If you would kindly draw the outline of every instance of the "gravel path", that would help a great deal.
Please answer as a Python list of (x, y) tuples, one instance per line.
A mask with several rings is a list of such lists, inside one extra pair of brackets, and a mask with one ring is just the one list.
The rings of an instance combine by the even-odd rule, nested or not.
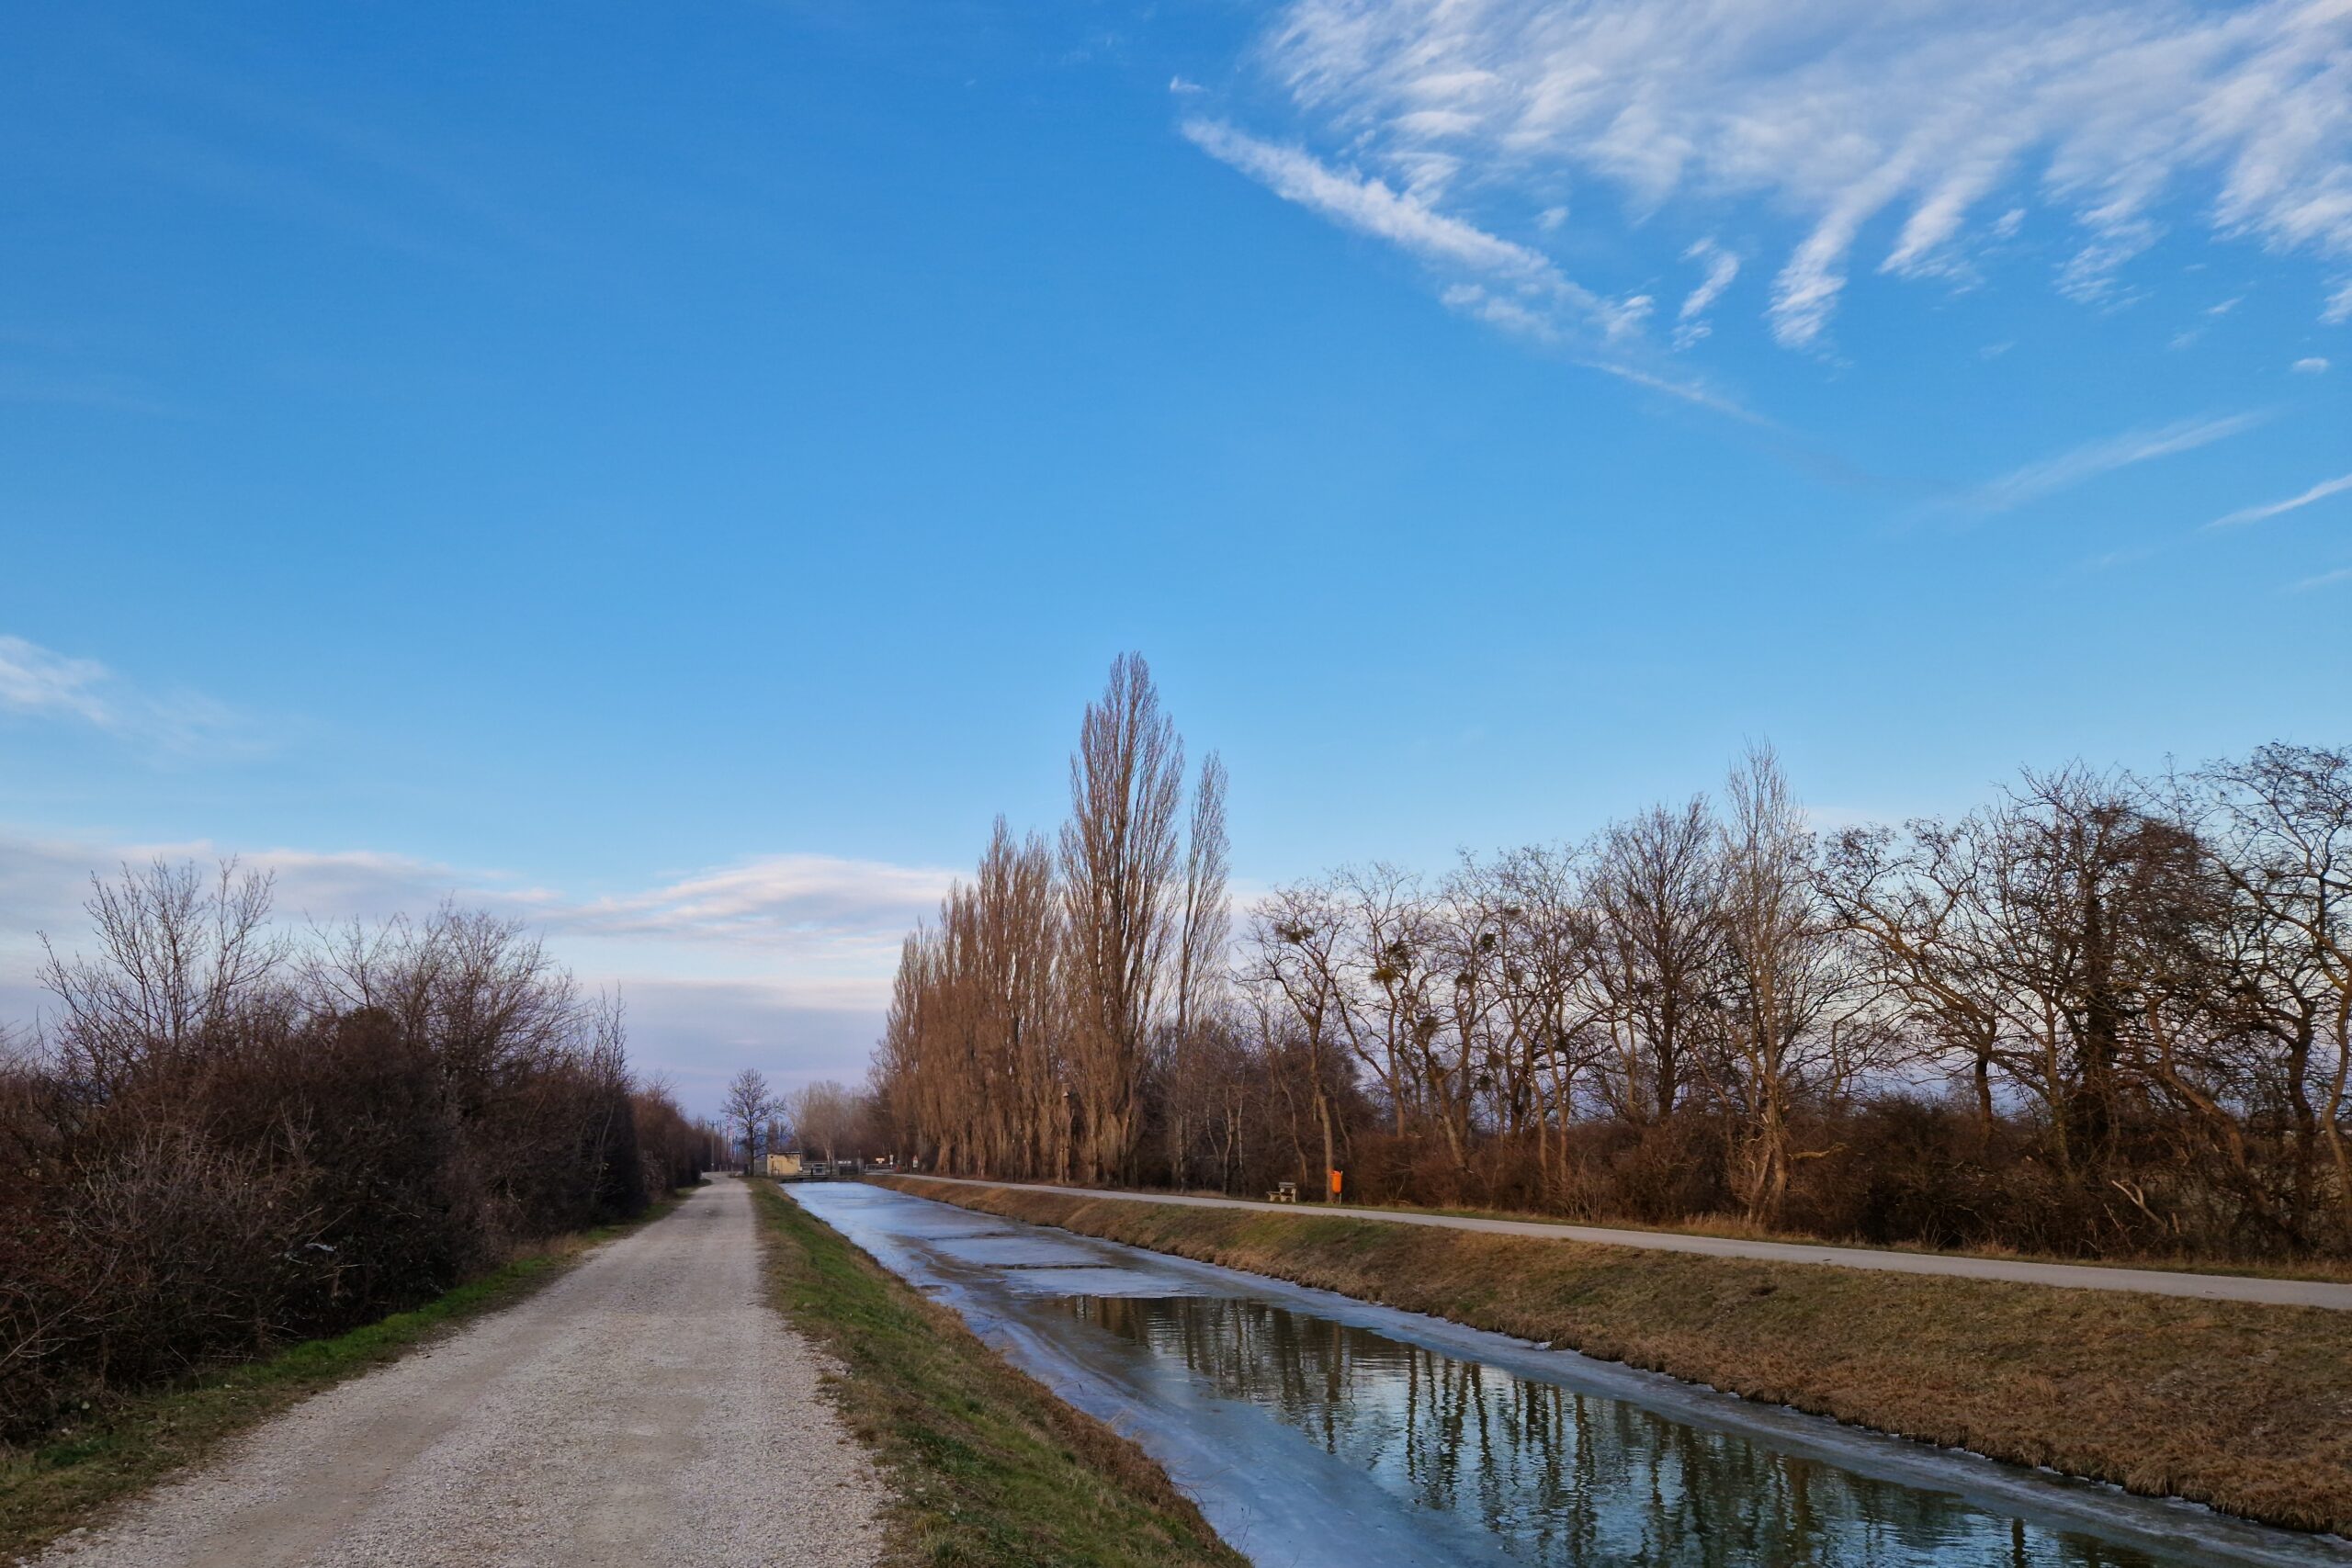
[(2352, 1310), (2352, 1284), (1876, 1250), (1803, 1243), (1746, 1240), (1532, 1221), (1492, 1219), (1348, 1207), (1289, 1206), (1236, 1199), (989, 1181), (924, 1175), (920, 1179), (963, 1186), (1042, 1191), (1085, 1198), (1248, 1210), (1295, 1215), (1336, 1213), (1364, 1220), (1732, 1258), (2196, 1298)]
[(254, 1431), (211, 1468), (156, 1490), (106, 1529), (64, 1542), (36, 1562), (81, 1568), (277, 1568), (280, 1565), (757, 1565), (792, 1568), (870, 1563), (876, 1554), (880, 1478), (818, 1391), (822, 1360), (763, 1301), (750, 1193), (731, 1179), (700, 1190), (673, 1214), (601, 1248), (539, 1294), (386, 1368), (322, 1393)]

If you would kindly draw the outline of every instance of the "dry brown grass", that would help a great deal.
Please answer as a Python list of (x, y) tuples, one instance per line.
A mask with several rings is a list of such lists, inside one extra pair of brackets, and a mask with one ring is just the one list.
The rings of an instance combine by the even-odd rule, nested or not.
[[(1396, 1202), (1347, 1202), (1332, 1206), (1334, 1212), (1374, 1214), (1389, 1213), (1501, 1220), (1528, 1224), (1588, 1227), (1654, 1235), (1785, 1243), (1922, 1256), (2044, 1263), (2074, 1268), (2104, 1268), (2352, 1284), (2352, 1258), (2312, 1257), (2263, 1260), (2234, 1260), (2183, 1252), (2149, 1251), (2105, 1257), (2086, 1257), (1984, 1243), (1949, 1248), (1908, 1241), (1877, 1242), (1796, 1228), (1767, 1226), (1734, 1213), (1703, 1213), (1678, 1223), (1648, 1223), (1612, 1216), (1573, 1217), (1542, 1210)], [(1150, 1187), (1097, 1190), (1147, 1195), (1160, 1193), (1225, 1200), (1236, 1196), (1221, 1189)]]
[[(1962, 1247), (1942, 1247), (1905, 1241), (1882, 1243), (1758, 1224), (1736, 1214), (1704, 1214), (1679, 1224), (1645, 1224), (1613, 1218), (1574, 1219), (1538, 1211), (1391, 1203), (1342, 1206), (1362, 1212), (1442, 1215), (1634, 1231), (1639, 1233), (1799, 1244), (1932, 1257), (1967, 1258), (2052, 1264), (2075, 1268), (2099, 1268), (2328, 1282), (2352, 1282), (2352, 1259), (2317, 1257), (2253, 1261), (2226, 1259), (2179, 1252), (2143, 1252), (2107, 1257), (2082, 1257), (1984, 1243)], [(1205, 1192), (1204, 1196), (1225, 1197), (1223, 1192)]]
[(2120, 1484), (2138, 1494), (2179, 1496), (2269, 1524), (2352, 1534), (2352, 1314), (1691, 1256), (1413, 1226), (1309, 1213), (1295, 1216), (946, 1186), (899, 1178), (899, 1188), (963, 1206), (1280, 1278), (1642, 1367), (1858, 1425)]

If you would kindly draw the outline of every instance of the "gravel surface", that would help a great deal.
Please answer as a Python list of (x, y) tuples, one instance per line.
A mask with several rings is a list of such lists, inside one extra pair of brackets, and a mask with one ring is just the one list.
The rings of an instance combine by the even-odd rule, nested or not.
[(36, 1561), (45, 1568), (274, 1568), (277, 1565), (800, 1565), (871, 1563), (883, 1482), (818, 1391), (825, 1363), (763, 1301), (749, 1191), (729, 1179), (699, 1190), (673, 1214), (597, 1250), (539, 1294), (388, 1367), (324, 1393), (254, 1431), (213, 1467), (157, 1489), (105, 1529), (70, 1539)]
[(1336, 1214), (1355, 1219), (1731, 1258), (2087, 1289), (2133, 1292), (2177, 1297), (2352, 1310), (2352, 1284), (1869, 1249), (1807, 1243), (1749, 1240), (1600, 1227), (1542, 1221), (1520, 1221), (1332, 1206), (1294, 1206), (1236, 1199), (957, 1179), (925, 1174), (920, 1179), (961, 1186), (1047, 1192), (1082, 1198), (1258, 1211), (1285, 1215)]

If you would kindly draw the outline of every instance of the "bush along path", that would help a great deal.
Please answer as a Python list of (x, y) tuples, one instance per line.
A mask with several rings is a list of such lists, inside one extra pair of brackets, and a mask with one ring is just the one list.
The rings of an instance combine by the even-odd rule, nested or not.
[(2253, 1304), (1642, 1250), (1315, 1213), (1190, 1206), (895, 1178), (888, 1184), (929, 1199), (1281, 1279), (1632, 1365), (1856, 1425), (2113, 1483), (2141, 1495), (2180, 1497), (2270, 1525), (2352, 1535), (2352, 1314), (2322, 1308)]
[(318, 1393), (365, 1374), (494, 1311), (519, 1303), (553, 1281), (596, 1246), (661, 1218), (683, 1200), (674, 1197), (653, 1205), (641, 1217), (546, 1242), (424, 1304), (333, 1337), (292, 1345), (258, 1359), (208, 1369), (172, 1385), (102, 1402), (35, 1444), (0, 1445), (0, 1562), (11, 1562), (62, 1534), (87, 1526), (115, 1505), (181, 1470), (202, 1463), (235, 1438)]
[(759, 1562), (773, 1568), (835, 1568), (874, 1562), (883, 1481), (820, 1392), (828, 1362), (767, 1304), (752, 1204), (742, 1183), (728, 1179), (703, 1188), (657, 1223), (597, 1248), (537, 1292), (432, 1345), (287, 1409), (197, 1468), (36, 1559), (42, 1568), (177, 1568), (198, 1563), (250, 1568), (387, 1568), (425, 1562), (514, 1568), (545, 1563)]
[(1238, 1568), (1247, 1562), (1220, 1540), (1193, 1506), (1139, 1449), (1095, 1419), (1072, 1409), (980, 1342), (953, 1313), (926, 1300), (764, 1181), (753, 1189), (766, 1235), (772, 1298), (795, 1326), (842, 1365), (831, 1391), (852, 1431), (874, 1448), (892, 1479), (894, 1496), (884, 1507), (885, 1562), (908, 1568)]

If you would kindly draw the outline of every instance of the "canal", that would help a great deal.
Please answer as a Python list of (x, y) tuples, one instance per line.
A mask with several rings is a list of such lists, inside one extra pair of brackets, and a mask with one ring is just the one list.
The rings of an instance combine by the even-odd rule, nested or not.
[(1431, 1564), (2060, 1564), (2117, 1568), (2243, 1563), (2352, 1566), (2346, 1543), (2255, 1527), (2204, 1510), (1859, 1430), (1623, 1367), (1274, 1280), (960, 1209), (860, 1182), (791, 1187), (789, 1194), (900, 1276), (958, 1312), (982, 1337), (1066, 1400), (1133, 1438), (1161, 1464), (1227, 1540), (1264, 1568)]

